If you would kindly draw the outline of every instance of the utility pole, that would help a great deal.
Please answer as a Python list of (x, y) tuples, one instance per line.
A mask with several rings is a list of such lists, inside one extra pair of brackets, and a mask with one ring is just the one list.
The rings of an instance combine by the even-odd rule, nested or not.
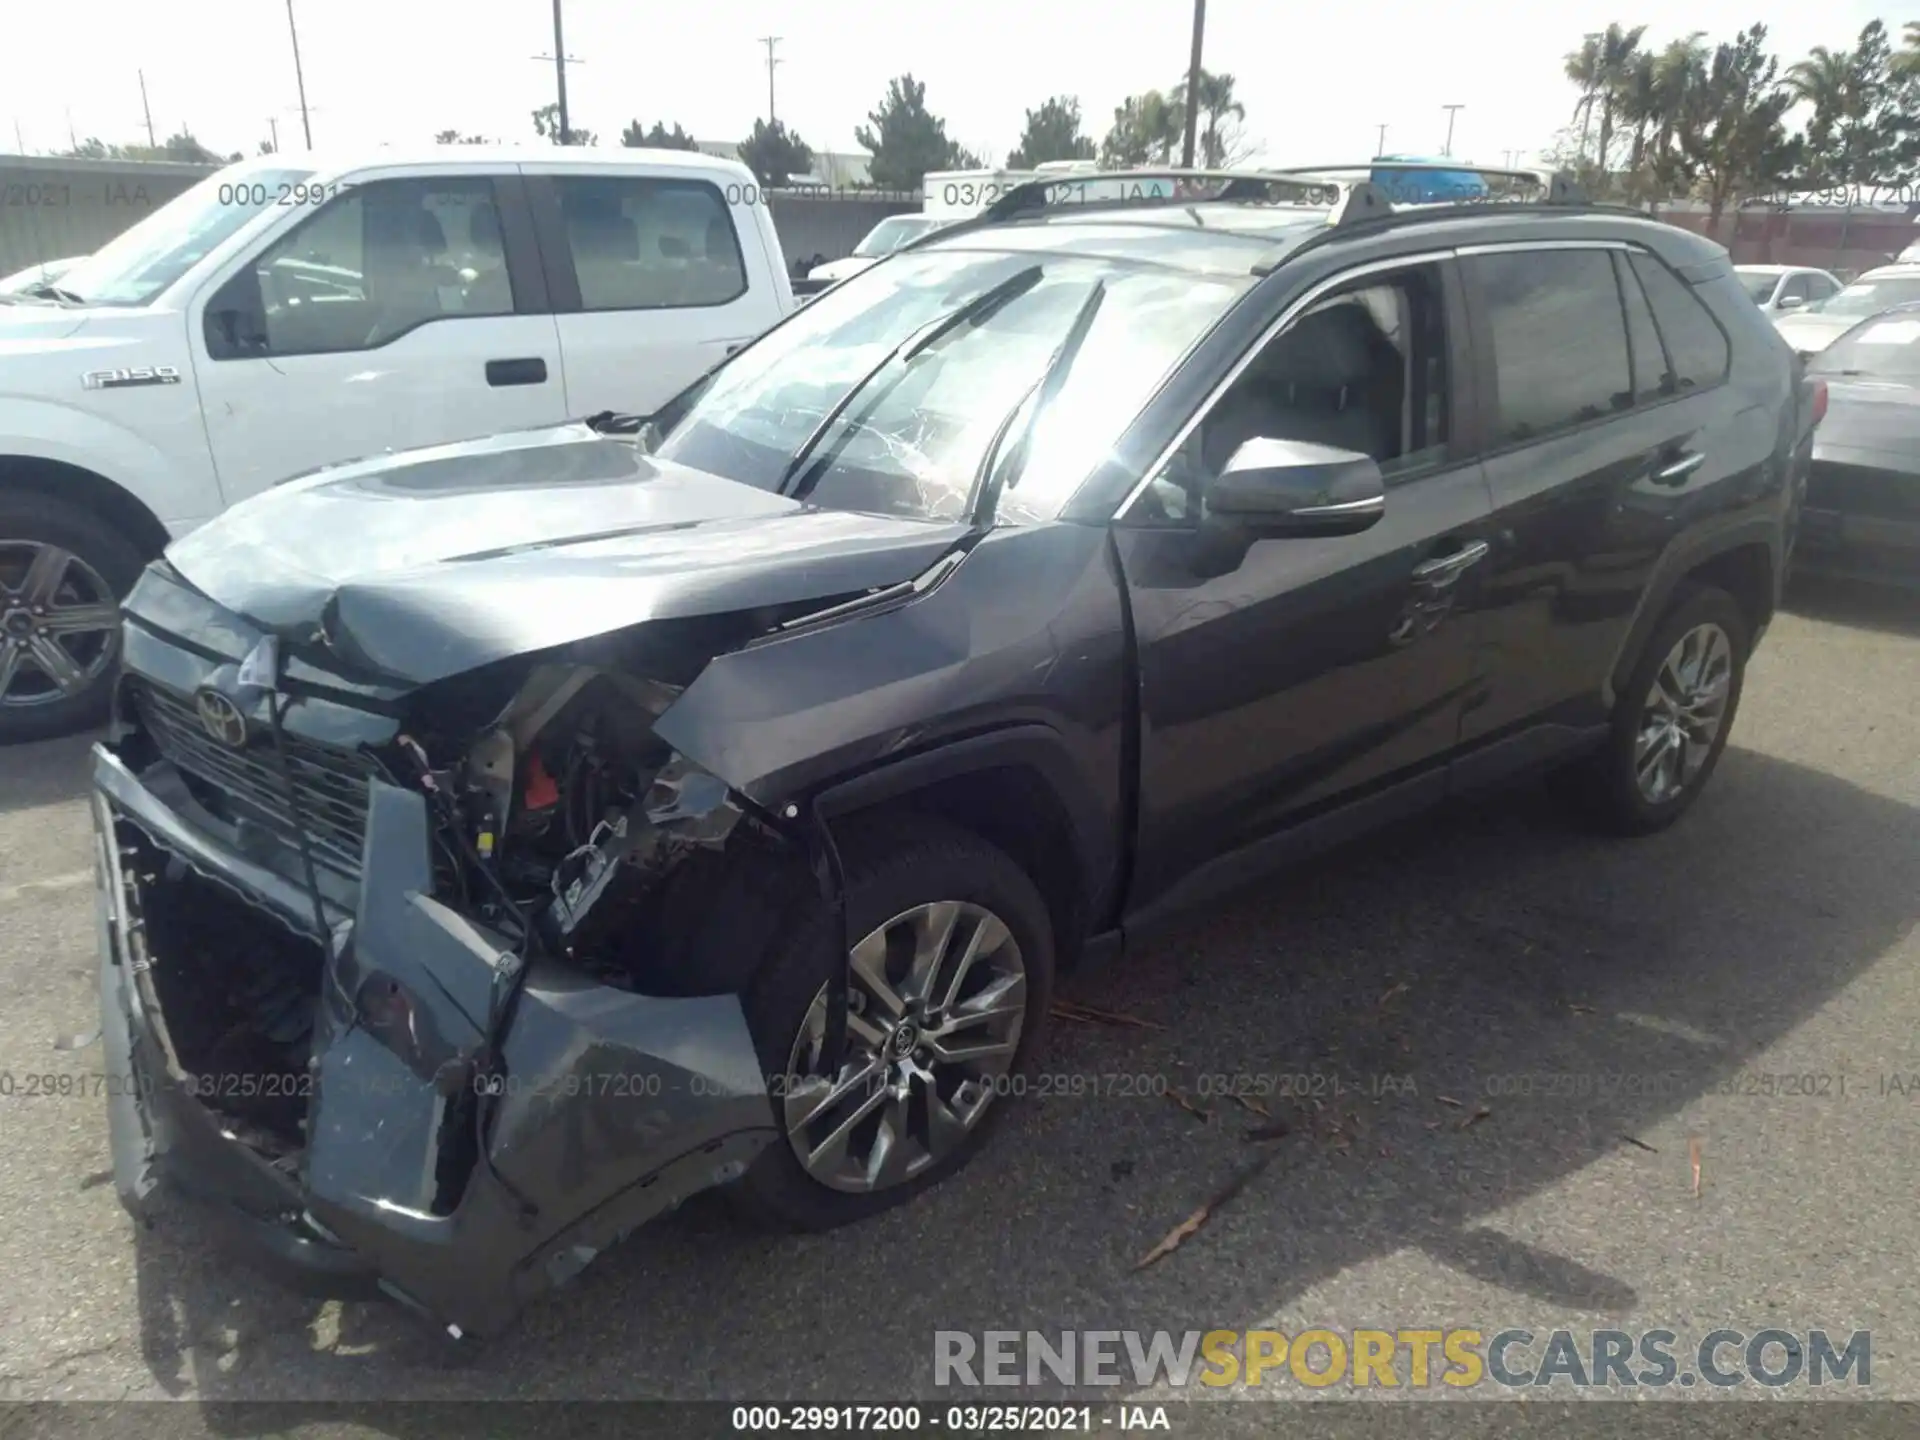
[(270, 138), (274, 153), (279, 153), (279, 145), (277, 133), (277, 121), (275, 117), (269, 116)]
[(553, 0), (554, 44), (554, 56), (556, 68), (558, 119), (561, 145), (565, 146), (571, 144), (571, 138), (567, 100), (565, 70), (567, 62), (563, 36), (562, 0)]
[(1384, 156), (1385, 150), (1385, 136), (1388, 126), (1383, 123), (1377, 126), (1378, 136), (1375, 159)]
[(144, 114), (146, 127), (149, 138), (149, 148), (158, 149), (157, 140), (152, 120), (146, 87), (144, 81), (144, 70), (138, 72)]
[(1459, 109), (1465, 108), (1464, 104), (1449, 104), (1441, 107), (1449, 113), (1446, 142), (1443, 148), (1443, 155), (1451, 156), (1451, 149), (1455, 120)]
[(1194, 169), (1201, 79), (1205, 15), (1205, 0), (1194, 0), (1194, 8), (1190, 60), (1187, 79), (1182, 168)]
[(289, 27), (296, 73), (296, 77), (306, 149), (311, 153), (312, 145), (309, 112), (304, 87), (304, 78), (292, 0), (286, 0)]
[(74, 129), (70, 106), (66, 110), (66, 116), (69, 129), (70, 144), (73, 149), (77, 151), (79, 147), (76, 133)]
[(568, 145), (572, 143), (566, 86), (566, 66), (583, 62), (566, 54), (563, 35), (562, 0), (553, 0), (554, 54), (534, 56), (536, 60), (554, 62), (556, 69), (558, 138), (561, 145)]
[(775, 68), (780, 62), (775, 55), (775, 47), (783, 37), (770, 36), (762, 37), (760, 41), (767, 49), (768, 96), (768, 123), (770, 128), (776, 125), (775, 102)]

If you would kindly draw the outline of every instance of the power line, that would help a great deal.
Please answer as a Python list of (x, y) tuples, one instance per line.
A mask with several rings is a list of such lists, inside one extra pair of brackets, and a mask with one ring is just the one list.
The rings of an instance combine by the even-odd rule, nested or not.
[(775, 47), (783, 37), (770, 36), (761, 38), (760, 42), (767, 50), (768, 96), (768, 123), (770, 128), (776, 125), (775, 100), (775, 67), (782, 62), (775, 57)]

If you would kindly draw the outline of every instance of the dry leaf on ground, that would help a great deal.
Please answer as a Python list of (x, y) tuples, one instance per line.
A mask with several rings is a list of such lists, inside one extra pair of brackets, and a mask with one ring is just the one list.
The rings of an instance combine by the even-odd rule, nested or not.
[(1462, 1120), (1457, 1128), (1463, 1130), (1492, 1114), (1491, 1108), (1483, 1105), (1478, 1107), (1469, 1115)]
[(1050, 1011), (1055, 1017), (1085, 1023), (1126, 1026), (1158, 1030), (1165, 1028), (1162, 1024), (1127, 1014), (1102, 1010), (1065, 1001), (1054, 1001)]
[(1136, 1263), (1135, 1270), (1144, 1269), (1171, 1253), (1197, 1232), (1223, 1207), (1239, 1194), (1266, 1166), (1277, 1152), (1271, 1150), (1263, 1153), (1259, 1159), (1245, 1168), (1215, 1195), (1176, 1226)]
[(1177, 1088), (1170, 1088), (1166, 1093), (1168, 1099), (1189, 1113), (1204, 1121), (1211, 1119), (1211, 1110), (1197, 1105), (1184, 1091)]

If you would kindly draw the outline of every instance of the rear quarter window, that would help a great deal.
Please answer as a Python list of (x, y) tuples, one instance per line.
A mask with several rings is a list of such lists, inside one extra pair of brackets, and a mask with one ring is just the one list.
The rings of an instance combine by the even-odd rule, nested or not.
[(1668, 357), (1675, 394), (1717, 385), (1727, 377), (1732, 351), (1726, 334), (1702, 298), (1661, 261), (1646, 252), (1632, 252), (1629, 265), (1639, 279)]

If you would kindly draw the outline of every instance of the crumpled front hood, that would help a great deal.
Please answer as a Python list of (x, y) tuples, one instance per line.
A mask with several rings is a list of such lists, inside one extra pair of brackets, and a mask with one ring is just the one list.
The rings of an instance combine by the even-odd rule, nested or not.
[(344, 659), (387, 676), (425, 684), (500, 659), (606, 633), (650, 620), (705, 615), (859, 594), (912, 579), (965, 534), (965, 527), (807, 507), (787, 498), (646, 456), (631, 442), (576, 424), (384, 456), (321, 470), (254, 497), (175, 543), (166, 556), (176, 572), (217, 604), (290, 639), (309, 640), (318, 630)]

